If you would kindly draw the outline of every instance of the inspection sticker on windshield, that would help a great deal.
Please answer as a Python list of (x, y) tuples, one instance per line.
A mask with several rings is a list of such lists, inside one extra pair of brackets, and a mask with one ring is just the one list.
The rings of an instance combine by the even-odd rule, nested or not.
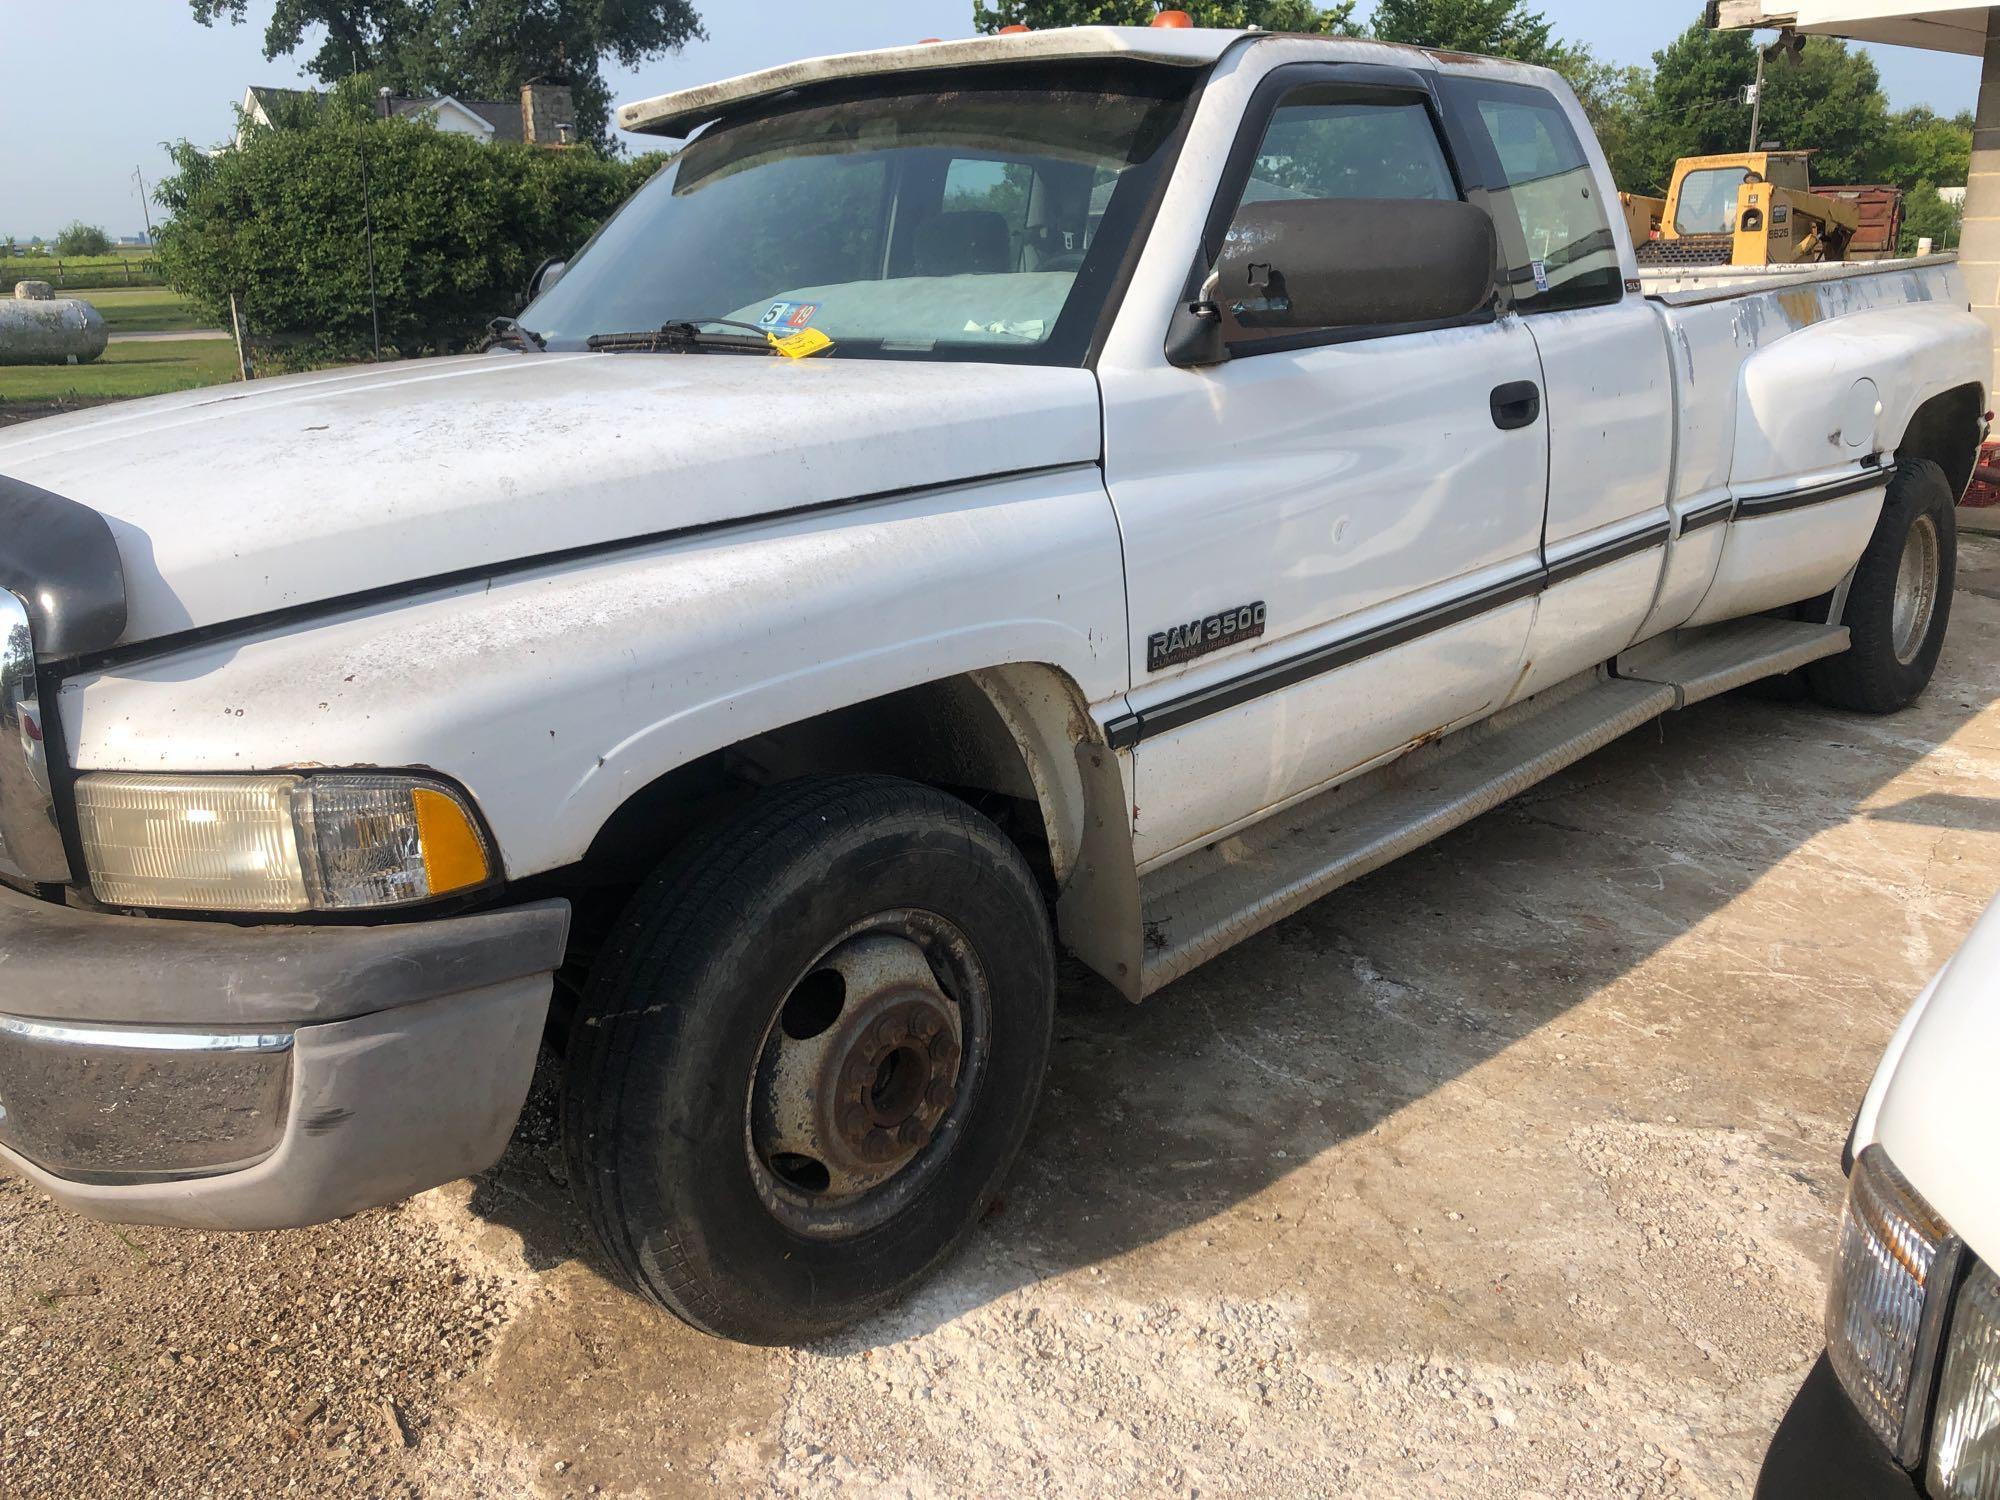
[(819, 310), (818, 303), (779, 300), (771, 304), (759, 319), (759, 325), (768, 330), (786, 329), (798, 330), (810, 327)]

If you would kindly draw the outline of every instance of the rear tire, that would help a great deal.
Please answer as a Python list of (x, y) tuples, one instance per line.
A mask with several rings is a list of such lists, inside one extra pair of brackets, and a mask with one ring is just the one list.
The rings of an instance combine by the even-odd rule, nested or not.
[(924, 1278), (982, 1216), (1028, 1129), (1048, 1057), (1054, 1009), (1054, 948), (1042, 892), (1019, 852), (993, 824), (956, 798), (887, 776), (804, 779), (766, 792), (668, 862), (632, 900), (586, 988), (565, 1069), (564, 1132), (573, 1183), (611, 1262), (640, 1293), (706, 1332), (749, 1343), (795, 1342), (838, 1330), (898, 1299)]
[(1848, 652), (1809, 666), (1806, 677), (1814, 697), (1828, 706), (1879, 714), (1895, 712), (1914, 702), (1931, 680), (1948, 628), (1956, 561), (1955, 500), (1941, 466), (1926, 459), (1897, 465), (1876, 530), (1857, 567), (1842, 619), (1852, 635)]

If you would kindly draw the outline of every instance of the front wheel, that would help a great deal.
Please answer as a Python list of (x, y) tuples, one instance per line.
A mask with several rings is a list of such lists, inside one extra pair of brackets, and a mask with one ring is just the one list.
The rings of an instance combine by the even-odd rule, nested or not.
[(1956, 544), (1954, 495), (1941, 467), (1930, 460), (1900, 463), (1891, 480), (1878, 525), (1856, 569), (1842, 620), (1850, 629), (1850, 650), (1809, 666), (1806, 679), (1816, 699), (1831, 706), (1872, 713), (1891, 713), (1912, 704), (1931, 680), (1947, 630), (1955, 577)]
[(751, 1343), (791, 1342), (834, 1331), (893, 1301), (923, 1279), (981, 1216), (1027, 1130), (1046, 1064), (1054, 1013), (1054, 953), (1044, 900), (1030, 869), (999, 829), (961, 801), (908, 781), (843, 775), (799, 781), (763, 794), (670, 862), (634, 897), (593, 976), (573, 1030), (565, 1084), (564, 1131), (572, 1178), (611, 1261), (645, 1295), (704, 1331)]

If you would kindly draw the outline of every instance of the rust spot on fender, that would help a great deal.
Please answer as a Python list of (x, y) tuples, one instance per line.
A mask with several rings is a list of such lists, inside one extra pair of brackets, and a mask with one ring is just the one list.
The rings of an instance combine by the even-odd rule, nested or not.
[(1777, 293), (1777, 300), (1789, 319), (1799, 328), (1811, 326), (1821, 320), (1823, 315), (1817, 293), (1808, 287)]

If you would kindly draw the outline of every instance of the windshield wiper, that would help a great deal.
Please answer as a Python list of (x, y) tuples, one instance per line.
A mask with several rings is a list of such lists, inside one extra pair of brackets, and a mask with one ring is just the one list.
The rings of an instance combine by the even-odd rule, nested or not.
[[(699, 318), (668, 321), (655, 330), (637, 332), (592, 334), (585, 343), (589, 350), (601, 352), (702, 352), (717, 350), (768, 354), (774, 352), (768, 333), (757, 325), (724, 318)], [(748, 330), (748, 334), (707, 332), (716, 327)]]
[(538, 351), (546, 349), (546, 342), (542, 335), (519, 324), (516, 319), (509, 317), (496, 317), (489, 322), (485, 336), (477, 351), (482, 353), (497, 347), (509, 347), (525, 350), (532, 349)]

